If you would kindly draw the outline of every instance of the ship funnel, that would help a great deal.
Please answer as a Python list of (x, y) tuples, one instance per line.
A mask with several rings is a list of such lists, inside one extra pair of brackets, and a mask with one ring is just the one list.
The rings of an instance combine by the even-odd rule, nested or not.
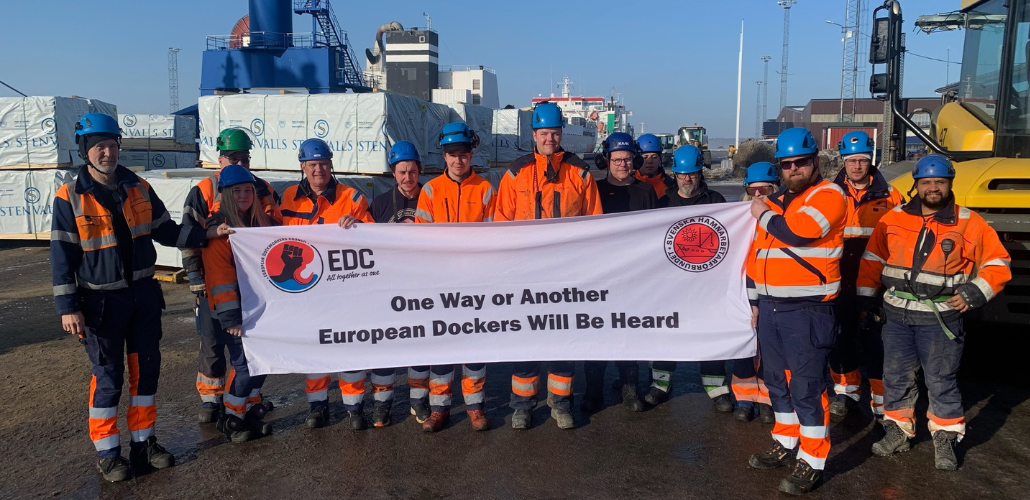
[(249, 19), (251, 36), (249, 48), (261, 48), (284, 49), (288, 47), (288, 36), (292, 31), (292, 13), (290, 0), (249, 0)]

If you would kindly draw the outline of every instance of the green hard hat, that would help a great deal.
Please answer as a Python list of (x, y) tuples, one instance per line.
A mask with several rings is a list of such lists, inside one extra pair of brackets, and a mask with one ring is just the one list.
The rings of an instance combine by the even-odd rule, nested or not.
[(244, 130), (237, 128), (228, 128), (222, 130), (216, 141), (216, 146), (219, 151), (249, 151), (252, 147), (252, 142), (250, 137)]

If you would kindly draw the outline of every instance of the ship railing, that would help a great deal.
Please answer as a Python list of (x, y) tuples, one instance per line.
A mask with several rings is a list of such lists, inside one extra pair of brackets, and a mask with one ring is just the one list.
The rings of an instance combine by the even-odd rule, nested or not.
[(320, 33), (286, 33), (264, 32), (249, 32), (242, 34), (218, 35), (207, 35), (206, 40), (207, 50), (250, 49), (283, 49), (292, 47), (305, 48), (328, 47), (328, 38)]

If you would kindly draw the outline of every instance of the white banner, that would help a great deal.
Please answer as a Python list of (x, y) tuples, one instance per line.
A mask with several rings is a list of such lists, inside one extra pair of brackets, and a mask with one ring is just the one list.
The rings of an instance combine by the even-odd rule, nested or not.
[(656, 360), (687, 361), (733, 359), (753, 356), (756, 348), (743, 271), (755, 224), (744, 202), (579, 218), (476, 224), (359, 224), (348, 231), (333, 225), (241, 229), (231, 237), (242, 299), (245, 348), (251, 371), (256, 374), (317, 373), (399, 366), (538, 360)]

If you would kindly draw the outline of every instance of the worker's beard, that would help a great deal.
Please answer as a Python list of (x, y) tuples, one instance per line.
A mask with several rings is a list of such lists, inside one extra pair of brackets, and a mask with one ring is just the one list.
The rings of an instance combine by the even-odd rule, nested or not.
[(684, 198), (691, 198), (697, 195), (698, 191), (699, 191), (699, 187), (697, 183), (690, 186), (682, 186), (679, 191), (680, 191), (680, 195)]
[(939, 191), (933, 191), (931, 192), (927, 192), (920, 196), (920, 200), (923, 206), (931, 210), (937, 211), (946, 206), (951, 199), (951, 193), (949, 192), (945, 194)]
[(785, 174), (782, 182), (786, 186), (787, 190), (794, 193), (798, 193), (802, 192), (810, 186), (814, 184), (817, 178), (817, 171), (813, 170), (812, 175), (805, 177), (806, 176), (790, 177)]

